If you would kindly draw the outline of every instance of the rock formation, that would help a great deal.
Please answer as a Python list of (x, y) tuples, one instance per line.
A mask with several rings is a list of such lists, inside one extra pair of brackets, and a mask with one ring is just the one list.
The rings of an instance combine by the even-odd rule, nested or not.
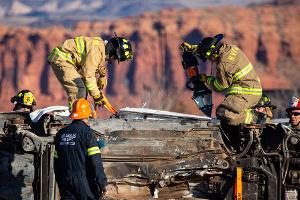
[[(11, 109), (10, 99), (18, 90), (29, 89), (33, 91), (37, 99), (37, 107), (66, 104), (66, 95), (53, 73), (46, 60), (47, 56), (51, 49), (66, 39), (79, 35), (101, 36), (107, 40), (115, 31), (118, 35), (128, 37), (132, 42), (134, 50), (134, 59), (130, 62), (108, 65), (109, 78), (106, 92), (112, 104), (120, 108), (126, 106), (130, 107), (146, 105), (146, 107), (163, 109), (197, 114), (199, 112), (190, 98), (191, 94), (185, 87), (186, 78), (182, 68), (179, 47), (182, 41), (197, 43), (204, 37), (221, 33), (225, 34), (225, 42), (237, 44), (244, 51), (254, 65), (261, 78), (265, 90), (288, 89), (295, 85), (299, 87), (300, 73), (294, 73), (300, 70), (300, 5), (284, 5), (278, 6), (264, 5), (250, 8), (231, 7), (198, 9), (168, 9), (155, 13), (146, 13), (137, 17), (130, 17), (118, 20), (97, 22), (81, 22), (71, 29), (59, 26), (37, 29), (32, 29), (27, 27), (15, 28), (0, 25), (0, 111), (7, 111)], [(202, 72), (211, 73), (211, 65), (202, 65)], [(215, 95), (215, 104), (219, 104), (221, 95)]]

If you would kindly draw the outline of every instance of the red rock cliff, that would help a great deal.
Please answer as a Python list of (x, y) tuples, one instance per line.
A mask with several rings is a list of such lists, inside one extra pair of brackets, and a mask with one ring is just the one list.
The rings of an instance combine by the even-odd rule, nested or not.
[[(242, 48), (255, 66), (260, 76), (265, 89), (286, 89), (292, 87), (299, 86), (299, 81), (300, 76), (298, 72), (300, 68), (300, 5), (289, 6), (285, 5), (274, 7), (266, 5), (261, 7), (243, 8), (236, 7), (178, 10), (164, 10), (158, 13), (146, 13), (141, 16), (112, 21), (94, 22), (82, 22), (72, 29), (68, 29), (61, 27), (52, 27), (40, 29), (0, 27), (0, 111), (10, 110), (12, 106), (9, 100), (18, 90), (29, 89), (33, 91), (37, 99), (38, 107), (54, 105), (66, 105), (66, 95), (46, 61), (47, 55), (51, 49), (68, 38), (80, 35), (86, 35), (93, 36), (100, 35), (104, 38), (109, 38), (115, 32), (122, 36), (126, 36), (132, 41), (134, 50), (134, 59), (130, 62), (108, 66), (109, 76), (108, 86), (106, 92), (112, 103), (118, 107), (126, 107), (141, 106), (146, 102), (146, 107), (193, 113), (199, 112), (190, 98), (191, 93), (185, 89), (185, 75), (181, 65), (180, 53), (178, 48), (183, 40), (195, 43), (199, 42), (201, 38), (219, 33), (224, 33), (226, 42), (233, 43)], [(202, 71), (211, 72), (209, 63)], [(221, 102), (218, 97), (215, 103)]]

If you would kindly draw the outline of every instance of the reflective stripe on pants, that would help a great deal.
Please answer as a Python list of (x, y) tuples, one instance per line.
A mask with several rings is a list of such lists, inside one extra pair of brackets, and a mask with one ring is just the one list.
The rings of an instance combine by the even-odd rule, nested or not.
[(236, 126), (246, 122), (251, 123), (252, 121), (252, 117), (250, 117), (248, 112), (245, 112), (249, 109), (255, 105), (256, 105), (260, 98), (260, 96), (254, 96), (246, 95), (248, 96), (234, 95), (228, 95), (220, 105), (221, 106), (217, 107), (216, 114), (218, 119), (225, 123)]
[(231, 94), (247, 95), (251, 95), (260, 96), (262, 95), (262, 89), (260, 88), (246, 88), (238, 86), (232, 86), (234, 87), (230, 87), (226, 92), (226, 95)]
[(54, 48), (51, 52), (48, 57), (48, 60), (50, 63), (55, 55), (60, 57), (62, 59), (68, 62), (69, 62), (75, 66), (75, 64), (70, 53), (66, 53), (62, 51), (61, 51), (58, 47)]

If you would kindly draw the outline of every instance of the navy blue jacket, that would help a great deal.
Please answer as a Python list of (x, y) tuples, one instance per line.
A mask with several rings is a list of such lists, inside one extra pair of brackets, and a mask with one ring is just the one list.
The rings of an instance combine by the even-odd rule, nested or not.
[(93, 181), (97, 183), (101, 190), (107, 185), (107, 179), (104, 171), (103, 164), (101, 158), (101, 153), (99, 148), (97, 142), (96, 138), (91, 128), (82, 121), (80, 120), (74, 120), (72, 123), (58, 132), (55, 139), (55, 145), (56, 153), (55, 157), (54, 168), (57, 180), (62, 180), (68, 177), (73, 176), (86, 176), (89, 181)]

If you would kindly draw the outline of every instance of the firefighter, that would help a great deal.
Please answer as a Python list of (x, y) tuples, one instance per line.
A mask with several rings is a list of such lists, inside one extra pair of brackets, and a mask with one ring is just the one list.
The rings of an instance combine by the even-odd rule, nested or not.
[(56, 180), (59, 188), (60, 194), (62, 199), (74, 199), (78, 200), (97, 199), (104, 195), (106, 190), (107, 180), (104, 170), (101, 158), (101, 153), (95, 136), (92, 130), (89, 126), (89, 118), (94, 111), (91, 104), (82, 97), (74, 102), (70, 118), (73, 119), (72, 123), (59, 131), (56, 136), (55, 141), (55, 148), (56, 150), (54, 166)]
[(35, 98), (33, 94), (30, 90), (23, 90), (19, 92), (14, 96), (10, 98), (12, 99), (10, 101), (15, 105), (13, 109), (13, 111), (24, 112), (32, 112), (33, 110), (33, 108), (36, 104)]
[[(106, 87), (107, 83), (105, 61), (110, 63), (114, 60), (118, 60), (120, 62), (129, 60), (133, 58), (131, 44), (126, 38), (116, 36), (108, 41), (104, 41), (99, 37), (92, 37), (80, 36), (73, 39), (68, 39), (59, 46), (54, 48), (48, 56), (48, 60), (57, 78), (62, 85), (68, 96), (68, 102), (70, 110), (73, 102), (79, 98), (87, 98), (87, 91), (93, 97), (95, 105), (98, 107), (106, 103), (102, 101), (102, 90)], [(96, 75), (96, 74), (98, 74), (98, 81)]]
[(289, 119), (289, 123), (290, 123), (292, 128), (299, 130), (300, 130), (300, 99), (296, 97), (293, 97), (289, 100), (287, 110), (286, 108), (287, 115)]
[(252, 107), (258, 114), (256, 115), (263, 115), (259, 118), (263, 120), (263, 121), (260, 122), (260, 124), (269, 123), (271, 123), (273, 116), (273, 110), (277, 108), (276, 106), (272, 104), (270, 99), (267, 95), (263, 94), (262, 95), (262, 96), (258, 103), (253, 107)]
[(191, 50), (196, 56), (204, 61), (209, 60), (216, 65), (216, 76), (208, 76), (204, 74), (200, 74), (199, 77), (200, 81), (204, 82), (211, 88), (217, 92), (225, 92), (225, 98), (221, 105), (219, 105), (216, 111), (217, 118), (221, 119), (221, 123), (236, 126), (244, 124), (256, 123), (257, 117), (251, 108), (257, 104), (262, 95), (262, 89), (259, 77), (258, 76), (249, 60), (246, 56), (237, 46), (230, 44), (226, 44), (220, 43), (224, 35), (219, 34), (214, 37), (206, 37), (197, 45), (191, 45), (187, 43), (183, 43), (180, 48), (191, 48)]

